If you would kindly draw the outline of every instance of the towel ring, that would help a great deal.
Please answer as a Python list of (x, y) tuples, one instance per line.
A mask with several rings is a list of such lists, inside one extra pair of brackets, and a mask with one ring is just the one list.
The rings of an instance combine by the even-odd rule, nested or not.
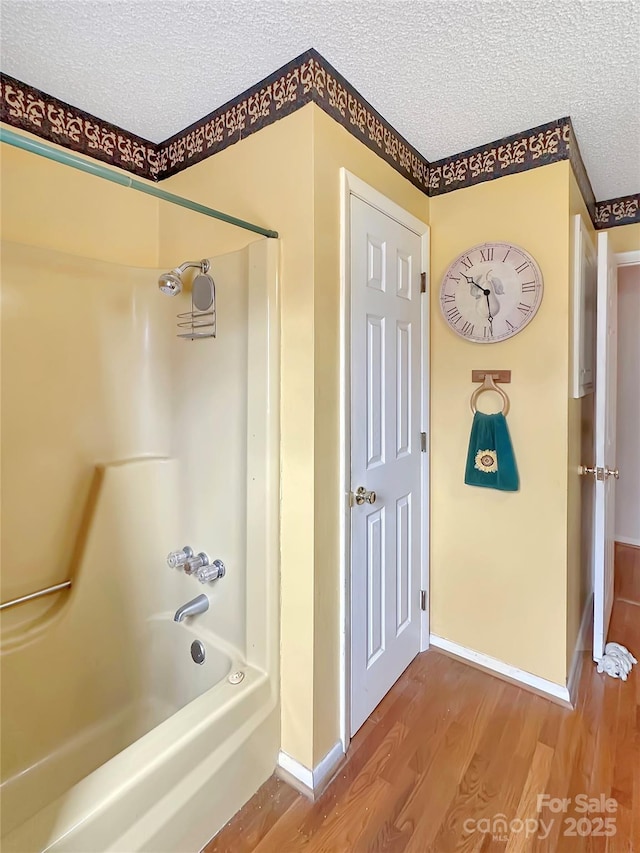
[(510, 407), (510, 401), (505, 391), (496, 384), (491, 374), (486, 374), (483, 383), (472, 393), (470, 401), (471, 409), (474, 415), (477, 411), (476, 403), (479, 396), (484, 392), (490, 390), (497, 392), (501, 397), (503, 401), (503, 407), (501, 413), (505, 416), (507, 415)]

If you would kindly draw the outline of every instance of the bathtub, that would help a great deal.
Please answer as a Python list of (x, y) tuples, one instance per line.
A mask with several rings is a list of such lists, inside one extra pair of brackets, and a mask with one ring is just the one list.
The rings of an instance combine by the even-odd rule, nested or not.
[[(149, 659), (160, 664), (149, 670), (139, 699), (102, 724), (80, 731), (46, 758), (6, 781), (2, 786), (3, 820), (20, 824), (2, 836), (2, 850), (6, 853), (25, 853), (33, 851), (159, 851), (200, 849), (234, 810), (233, 800), (238, 797), (225, 796), (225, 785), (231, 790), (239, 781), (244, 788), (241, 797), (248, 800), (255, 788), (256, 759), (261, 765), (257, 775), (266, 779), (275, 765), (275, 755), (261, 748), (265, 741), (276, 741), (279, 724), (274, 693), (266, 674), (242, 660), (238, 652), (207, 631), (197, 627), (197, 616), (177, 624), (169, 612), (148, 620)], [(190, 649), (192, 641), (199, 640), (206, 650), (203, 665), (193, 662)], [(240, 673), (243, 677), (239, 683), (230, 683), (228, 677)], [(115, 748), (121, 750), (103, 764), (103, 759)], [(224, 781), (225, 773), (233, 773), (233, 785)], [(168, 664), (175, 678), (166, 679)]]
[[(280, 744), (279, 683), (279, 492), (277, 243), (265, 240), (211, 261), (223, 317), (217, 340), (189, 344), (175, 338), (175, 303), (157, 301), (156, 272), (124, 270), (29, 247), (15, 248), (3, 273), (3, 285), (15, 274), (15, 330), (9, 341), (20, 342), (21, 305), (28, 309), (28, 282), (82, 280), (82, 289), (69, 287), (74, 299), (87, 298), (86, 321), (103, 324), (84, 339), (72, 363), (91, 363), (91, 387), (102, 390), (98, 405), (78, 394), (61, 410), (70, 418), (53, 442), (46, 419), (28, 418), (41, 432), (19, 459), (11, 491), (15, 496), (22, 481), (31, 489), (13, 515), (27, 526), (10, 554), (2, 569), (14, 587), (7, 600), (69, 576), (72, 588), (2, 611), (0, 655), (2, 686), (2, 850), (6, 853), (104, 853), (197, 853), (273, 772)], [(166, 554), (187, 544), (225, 561), (226, 576), (208, 585), (167, 566)], [(148, 368), (148, 395), (140, 375), (127, 401), (117, 396), (134, 369), (128, 367), (129, 350), (115, 345), (129, 333), (138, 341)], [(71, 530), (55, 562), (55, 530), (66, 522), (58, 508), (70, 489), (61, 461), (78, 469)], [(172, 620), (177, 608), (205, 591), (210, 609), (179, 624)], [(43, 458), (59, 463), (42, 506), (37, 505)], [(113, 282), (134, 277), (134, 312), (126, 289), (112, 294)], [(66, 374), (59, 368), (50, 377), (52, 407), (63, 398), (55, 390)], [(64, 575), (32, 581), (29, 574), (58, 565)], [(89, 444), (97, 422), (114, 446)], [(191, 644), (198, 639), (205, 648), (204, 664), (191, 659)], [(33, 384), (15, 382), (18, 403)], [(19, 421), (12, 432), (14, 444), (25, 430)], [(171, 384), (161, 380), (169, 364), (173, 372)], [(46, 364), (46, 352), (26, 364)], [(70, 350), (78, 340), (70, 333), (64, 343)], [(64, 455), (61, 435), (72, 435)], [(58, 353), (59, 341), (53, 336), (51, 352)], [(95, 302), (103, 291), (106, 305)]]

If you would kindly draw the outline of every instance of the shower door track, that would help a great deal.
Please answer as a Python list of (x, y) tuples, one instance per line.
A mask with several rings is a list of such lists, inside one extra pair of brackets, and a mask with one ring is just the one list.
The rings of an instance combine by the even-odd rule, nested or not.
[(17, 598), (8, 601), (0, 604), (0, 611), (9, 608), (27, 601), (33, 600), (59, 591), (70, 588), (72, 584), (71, 580), (68, 580)]
[(82, 158), (72, 153), (55, 148), (39, 141), (5, 128), (0, 128), (0, 141), (112, 182), (144, 193), (204, 215), (261, 235), (268, 238), (278, 238), (278, 232), (267, 229), (200, 204), (189, 199), (162, 190), (155, 185), (135, 179), (88, 159)]

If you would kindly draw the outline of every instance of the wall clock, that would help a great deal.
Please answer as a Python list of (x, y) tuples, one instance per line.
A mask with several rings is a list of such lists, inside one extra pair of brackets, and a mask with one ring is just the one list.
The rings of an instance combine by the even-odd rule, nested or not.
[(466, 250), (447, 269), (441, 284), (440, 301), (444, 319), (455, 333), (468, 340), (478, 343), (493, 343), (508, 339), (520, 332), (535, 316), (543, 297), (543, 277), (533, 257), (523, 249), (510, 243), (492, 242), (478, 245)]

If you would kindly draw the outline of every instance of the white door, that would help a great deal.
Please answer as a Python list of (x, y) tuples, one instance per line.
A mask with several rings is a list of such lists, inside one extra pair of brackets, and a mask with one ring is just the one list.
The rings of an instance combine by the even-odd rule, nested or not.
[(355, 733), (420, 649), (421, 518), (426, 515), (421, 493), (421, 297), (420, 292), (421, 236), (352, 194), (350, 212), (351, 350), (350, 378), (351, 396), (350, 427), (352, 497), (361, 489), (365, 494), (358, 504), (351, 498), (351, 734)]
[(594, 632), (593, 657), (597, 662), (603, 656), (613, 601), (615, 486), (617, 476), (616, 461), (616, 401), (617, 363), (617, 270), (608, 246), (608, 233), (598, 234), (598, 270), (595, 423), (595, 467), (596, 471), (594, 525)]

